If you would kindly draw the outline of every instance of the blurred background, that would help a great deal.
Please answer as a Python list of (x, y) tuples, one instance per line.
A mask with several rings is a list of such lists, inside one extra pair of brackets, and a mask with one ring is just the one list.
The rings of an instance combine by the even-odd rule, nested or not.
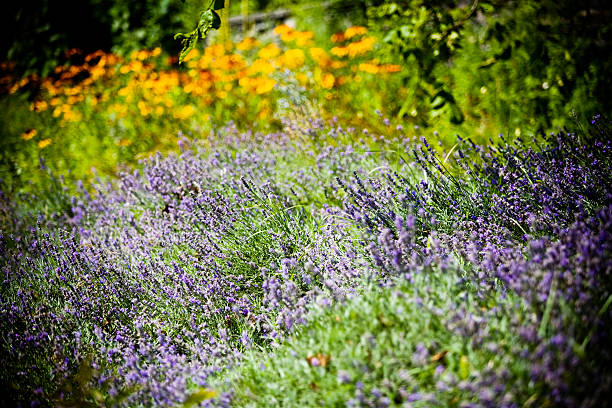
[(322, 1), (226, 0), (220, 29), (201, 42), (181, 66), (176, 60), (182, 46), (173, 35), (195, 29), (200, 11), (207, 8), (210, 1), (182, 0), (26, 0), (5, 3), (0, 19), (0, 172), (2, 190), (6, 196), (45, 187), (49, 171), (63, 176), (67, 184), (96, 177), (106, 177), (138, 165), (139, 160), (157, 151), (174, 151), (181, 136), (205, 138), (208, 132), (232, 120), (240, 129), (282, 130), (282, 118), (288, 115), (319, 116), (384, 134), (388, 124), (405, 128), (406, 137), (423, 134), (443, 145), (454, 143), (456, 133), (484, 144), (501, 133), (509, 137), (529, 137), (577, 122), (586, 123), (596, 114), (609, 115), (611, 106), (611, 6), (609, 1), (558, 1), (336, 0)]

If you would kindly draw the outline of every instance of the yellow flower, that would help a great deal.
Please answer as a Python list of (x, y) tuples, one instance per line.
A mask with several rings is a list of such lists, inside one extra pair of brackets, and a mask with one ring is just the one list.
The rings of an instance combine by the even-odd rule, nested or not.
[(68, 96), (76, 95), (82, 93), (83, 91), (83, 89), (79, 86), (75, 86), (73, 87), (69, 87), (64, 90), (64, 94)]
[(324, 73), (321, 79), (321, 86), (326, 89), (331, 89), (333, 86), (335, 82), (335, 78), (333, 74), (329, 73)]
[(296, 44), (301, 47), (303, 47), (311, 44), (314, 36), (314, 33), (311, 31), (304, 31), (302, 32), (298, 32), (297, 36), (296, 37)]
[(347, 29), (344, 33), (344, 38), (349, 39), (356, 36), (365, 34), (368, 32), (366, 27), (360, 26), (352, 26)]
[(68, 108), (63, 110), (63, 118), (65, 121), (72, 122), (76, 122), (81, 120), (82, 116), (79, 112), (75, 112), (71, 110), (69, 106), (65, 105)]
[(191, 83), (187, 83), (183, 88), (183, 91), (188, 94), (195, 93), (195, 92), (197, 89), (197, 84), (193, 82), (189, 82)]
[(241, 77), (238, 82), (240, 87), (244, 88), (245, 92), (250, 92), (253, 87), (254, 89), (254, 84), (256, 81), (255, 79), (248, 77)]
[(250, 75), (259, 73), (268, 74), (274, 72), (274, 66), (269, 62), (263, 59), (257, 59), (249, 66), (247, 70), (247, 74)]
[(282, 24), (274, 28), (274, 33), (278, 35), (281, 35), (285, 33), (293, 31), (293, 28), (292, 28), (286, 24)]
[(142, 101), (138, 101), (137, 105), (141, 115), (143, 116), (147, 116), (151, 114), (152, 110), (151, 109), (145, 102), (141, 100)]
[(73, 105), (83, 100), (85, 96), (81, 95), (77, 95), (79, 96), (72, 96), (68, 97), (67, 102), (68, 104)]
[(291, 31), (281, 34), (281, 40), (284, 42), (289, 42), (294, 41), (297, 37), (299, 32), (291, 30), (293, 31)]
[(44, 111), (48, 109), (48, 104), (47, 102), (43, 100), (38, 100), (40, 101), (36, 101), (32, 104), (31, 109), (37, 112), (42, 111)]
[(354, 57), (365, 54), (373, 49), (373, 46), (376, 40), (372, 37), (366, 37), (361, 40), (356, 42), (351, 43), (347, 46), (348, 48), (348, 53), (349, 57)]
[(51, 143), (51, 139), (49, 138), (41, 140), (37, 143), (38, 148), (42, 149), (50, 145)]
[(60, 98), (58, 97), (54, 97), (49, 101), (49, 105), (54, 106), (56, 106), (60, 104), (61, 102)]
[(128, 139), (121, 139), (118, 143), (119, 146), (126, 147), (132, 144), (132, 141)]
[(140, 61), (133, 61), (129, 64), (130, 66), (131, 71), (132, 71), (136, 73), (140, 72), (142, 70), (143, 66), (142, 62)]
[(127, 106), (124, 104), (115, 103), (108, 107), (110, 113), (117, 113), (119, 117), (124, 117), (127, 113)]
[(258, 52), (258, 56), (263, 59), (271, 59), (279, 55), (281, 51), (275, 44), (269, 44), (269, 45), (263, 48)]
[(258, 113), (257, 118), (263, 120), (264, 120), (271, 116), (272, 112), (270, 108), (266, 107), (263, 107)]
[(302, 49), (290, 49), (285, 52), (282, 56), (280, 61), (282, 65), (290, 69), (294, 69), (303, 65), (305, 61), (305, 55)]
[(30, 129), (22, 134), (21, 137), (22, 139), (26, 141), (30, 140), (36, 136), (37, 132), (37, 130), (35, 129)]
[(253, 48), (259, 44), (259, 43), (255, 38), (251, 37), (246, 37), (239, 43), (236, 46), (237, 49), (243, 51), (247, 51)]
[(138, 50), (136, 57), (137, 59), (142, 61), (148, 58), (149, 57), (149, 53), (148, 52), (144, 50), (140, 50), (139, 52)]
[(371, 63), (360, 63), (358, 67), (360, 71), (361, 71), (373, 74), (377, 74), (380, 70), (378, 65)]
[(329, 51), (334, 55), (339, 57), (343, 57), (348, 55), (348, 47), (334, 47)]
[(393, 73), (401, 71), (401, 67), (400, 65), (392, 64), (385, 64), (387, 65), (383, 65), (379, 68), (382, 68), (380, 69), (387, 73)]
[(132, 91), (130, 86), (129, 85), (125, 87), (120, 89), (118, 89), (120, 90), (116, 93), (120, 96), (124, 97), (130, 94), (131, 92)]
[(309, 52), (311, 56), (319, 66), (323, 68), (329, 66), (331, 63), (331, 59), (324, 49), (316, 47), (318, 48), (310, 48)]
[(343, 33), (341, 31), (340, 33), (336, 33), (331, 36), (331, 41), (335, 43), (341, 42), (345, 40), (345, 37)]
[(210, 64), (211, 68), (213, 68), (223, 70), (228, 70), (232, 69), (233, 61), (230, 55), (224, 55), (216, 59)]
[(306, 74), (302, 73), (298, 73), (297, 72), (296, 77), (298, 81), (301, 85), (305, 85), (309, 82), (308, 77)]
[(222, 44), (215, 44), (205, 48), (204, 56), (213, 59), (221, 56), (224, 55), (226, 50), (224, 45)]
[(9, 89), (9, 93), (12, 94), (13, 94), (18, 91), (18, 90), (24, 86), (29, 82), (29, 78), (23, 78)]
[(270, 78), (257, 78), (257, 84), (256, 82), (255, 92), (258, 94), (264, 94), (270, 92), (274, 87), (276, 83), (276, 81)]
[(160, 47), (155, 47), (151, 52), (151, 56), (156, 57), (160, 55), (162, 51)]
[(182, 119), (182, 120), (190, 118), (195, 112), (195, 110), (192, 105), (187, 105), (180, 108), (174, 112), (174, 117), (178, 119)]

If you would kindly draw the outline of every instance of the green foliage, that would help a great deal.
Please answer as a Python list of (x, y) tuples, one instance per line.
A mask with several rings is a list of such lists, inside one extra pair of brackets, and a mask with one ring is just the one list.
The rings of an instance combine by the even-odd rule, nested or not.
[[(318, 308), (313, 312), (309, 324), (303, 327), (277, 349), (265, 352), (256, 350), (247, 352), (241, 366), (223, 373), (212, 387), (219, 392), (234, 389), (234, 406), (342, 406), (352, 399), (373, 398), (371, 392), (376, 389), (392, 403), (398, 404), (416, 390), (423, 395), (435, 394), (438, 399), (436, 406), (457, 406), (458, 401), (469, 400), (470, 396), (464, 389), (452, 388), (444, 392), (435, 391), (438, 384), (451, 377), (465, 380), (478, 378), (487, 368), (506, 367), (511, 374), (509, 380), (517, 386), (518, 399), (527, 400), (529, 375), (525, 361), (510, 358), (505, 352), (494, 353), (484, 345), (477, 347), (447, 328), (443, 317), (435, 310), (465, 310), (476, 316), (487, 314), (485, 307), (488, 301), (506, 311), (498, 313), (492, 318), (489, 329), (492, 340), (507, 350), (521, 341), (505, 329), (511, 319), (528, 319), (528, 311), (514, 305), (515, 297), (492, 293), (486, 300), (478, 300), (472, 290), (456, 282), (458, 278), (454, 271), (439, 272), (436, 268), (416, 276), (413, 283), (400, 282), (390, 288), (368, 287), (344, 304), (327, 309)], [(413, 357), (419, 344), (427, 349), (428, 356), (422, 362)], [(325, 360), (325, 364), (315, 365), (310, 364), (313, 355)], [(426, 401), (420, 401), (414, 406), (429, 406)], [(444, 367), (444, 374), (436, 373), (436, 367)]]
[[(495, 0), (475, 0), (471, 2), (409, 0), (399, 1), (377, 1), (363, 0), (352, 4), (367, 9), (367, 17), (354, 23), (364, 23), (381, 38), (384, 46), (379, 49), (381, 58), (401, 62), (405, 66), (403, 83), (410, 90), (393, 108), (397, 116), (410, 118), (421, 125), (432, 125), (443, 119), (457, 125), (467, 119), (474, 121), (495, 120), (498, 128), (515, 129), (519, 123), (528, 122), (534, 132), (550, 126), (566, 124), (573, 109), (580, 110), (584, 115), (581, 120), (586, 121), (588, 116), (597, 112), (609, 113), (612, 105), (607, 95), (612, 88), (611, 78), (612, 64), (608, 56), (612, 53), (609, 20), (612, 8), (608, 2), (539, 1), (525, 0), (510, 2)], [(338, 0), (332, 4), (345, 5), (346, 1)]]

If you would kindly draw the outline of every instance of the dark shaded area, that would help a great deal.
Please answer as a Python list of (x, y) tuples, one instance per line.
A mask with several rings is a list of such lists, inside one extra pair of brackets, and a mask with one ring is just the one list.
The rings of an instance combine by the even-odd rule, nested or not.
[(154, 1), (84, 0), (26, 0), (17, 2), (7, 2), (3, 7), (3, 11), (0, 15), (0, 60), (14, 62), (17, 74), (33, 73), (48, 75), (58, 63), (64, 62), (65, 51), (72, 48), (78, 48), (87, 53), (100, 50), (128, 51), (139, 48), (149, 48), (160, 46), (170, 52), (175, 52), (179, 49), (171, 35), (181, 28), (180, 13), (183, 4), (178, 0)]
[(51, 63), (59, 60), (65, 50), (72, 48), (79, 48), (87, 52), (99, 49), (109, 50), (112, 45), (111, 27), (96, 8), (96, 2), (73, 0), (59, 0), (51, 2), (46, 0), (25, 0), (17, 2), (7, 2), (3, 7), (0, 23), (3, 32), (0, 38), (0, 59), (14, 61), (18, 72), (32, 71), (44, 73), (51, 69)]

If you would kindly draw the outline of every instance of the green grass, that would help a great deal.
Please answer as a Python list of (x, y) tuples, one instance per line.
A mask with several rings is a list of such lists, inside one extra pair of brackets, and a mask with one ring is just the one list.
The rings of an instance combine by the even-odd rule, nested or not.
[[(415, 277), (414, 282), (399, 281), (389, 287), (369, 285), (343, 304), (314, 310), (307, 325), (299, 329), (276, 350), (253, 350), (246, 353), (241, 364), (233, 370), (221, 374), (213, 387), (217, 391), (234, 390), (234, 406), (296, 406), (347, 406), (347, 401), (363, 399), (377, 406), (396, 405), (420, 395), (422, 399), (410, 406), (458, 406), (458, 401), (469, 401), (473, 398), (465, 388), (465, 381), (479, 381), (485, 378), (487, 369), (506, 367), (510, 371), (509, 386), (513, 387), (524, 381), (522, 392), (537, 392), (527, 385), (526, 361), (511, 357), (513, 349), (520, 341), (506, 330), (512, 320), (529, 319), (528, 311), (514, 305), (517, 299), (496, 292), (484, 301), (477, 300), (466, 286), (459, 284), (456, 271), (427, 270)], [(489, 340), (497, 345), (494, 350), (490, 344), (474, 344), (473, 340), (454, 333), (445, 322), (460, 308), (477, 317), (488, 316)], [(427, 350), (420, 360), (414, 355), (420, 344)], [(312, 356), (324, 361), (325, 365), (312, 365)], [(496, 312), (490, 311), (485, 305), (497, 304)], [(440, 391), (440, 384), (447, 384), (448, 390)]]

